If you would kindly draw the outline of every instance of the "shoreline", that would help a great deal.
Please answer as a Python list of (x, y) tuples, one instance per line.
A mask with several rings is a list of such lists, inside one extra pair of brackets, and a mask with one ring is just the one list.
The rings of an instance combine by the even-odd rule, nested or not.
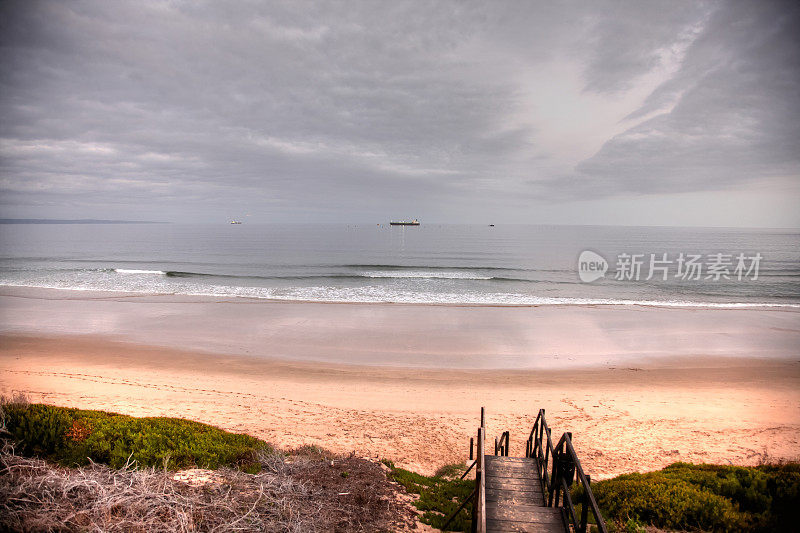
[(632, 367), (584, 369), (512, 370), (429, 369), (370, 367), (212, 354), (131, 343), (100, 336), (62, 336), (48, 337), (1, 335), (0, 340), (0, 393), (24, 392), (33, 400), (69, 407), (99, 409), (137, 416), (168, 416), (188, 418), (264, 439), (282, 448), (314, 443), (337, 452), (392, 459), (400, 466), (428, 474), (444, 464), (466, 460), (481, 406), (486, 406), (489, 436), (510, 430), (512, 454), (522, 454), (525, 440), (539, 408), (545, 408), (554, 434), (571, 431), (584, 468), (598, 480), (627, 472), (653, 470), (677, 461), (755, 464), (764, 459), (798, 459), (800, 448), (800, 361), (712, 358), (695, 359), (693, 368), (684, 368), (685, 361), (675, 360), (662, 367)]
[(690, 366), (696, 357), (735, 357), (791, 360), (800, 352), (800, 309), (719, 309), (624, 306), (543, 306), (519, 307), (398, 304), (349, 304), (177, 296), (129, 295), (96, 292), (79, 294), (45, 289), (0, 290), (0, 334), (48, 336), (97, 335), (127, 342), (210, 353), (367, 366), (456, 369), (529, 369), (640, 366), (651, 361), (682, 359)]
[[(120, 290), (81, 288), (73, 287), (69, 288), (3, 284), (0, 288), (0, 296), (66, 300), (84, 300), (122, 298), (151, 298), (166, 299), (179, 302), (182, 297), (199, 302), (211, 302), (222, 301), (230, 303), (279, 303), (302, 304), (348, 305), (406, 306), (468, 308), (529, 308), (552, 307), (599, 308), (624, 308), (637, 307), (659, 309), (739, 310), (800, 310), (800, 303), (786, 303), (764, 302), (760, 303), (740, 302), (725, 303), (721, 302), (707, 302), (636, 300), (619, 300), (571, 298), (553, 298), (553, 300), (572, 300), (563, 302), (521, 303), (419, 302), (389, 301), (321, 300), (281, 298), (244, 295), (195, 294), (187, 293), (149, 293)], [(99, 295), (103, 296), (75, 298), (54, 297), (14, 294), (14, 292), (25, 292), (51, 294), (56, 295), (70, 292)]]

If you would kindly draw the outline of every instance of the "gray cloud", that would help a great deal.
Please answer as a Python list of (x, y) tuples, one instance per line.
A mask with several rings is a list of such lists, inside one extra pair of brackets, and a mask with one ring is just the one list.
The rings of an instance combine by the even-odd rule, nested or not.
[[(7, 216), (196, 219), (253, 211), (260, 219), (359, 220), (412, 215), (468, 220), (484, 208), (507, 214), (507, 219), (526, 222), (528, 199), (545, 202), (634, 193), (663, 193), (736, 188), (741, 182), (779, 175), (798, 176), (798, 112), (797, 12), (782, 4), (748, 3), (584, 3), (355, 2), (306, 3), (38, 2), (4, 2), (0, 7), (0, 211)], [(575, 109), (583, 105), (599, 117), (587, 134)], [(559, 149), (574, 138), (575, 150)]]
[(582, 194), (589, 188), (597, 193), (622, 191), (641, 193), (677, 192), (725, 189), (766, 177), (800, 177), (800, 17), (797, 4), (754, 2), (725, 6), (714, 13), (704, 31), (687, 50), (683, 63), (675, 76), (661, 84), (629, 118), (633, 120), (655, 114), (609, 140), (598, 153), (577, 165)]
[(611, 93), (630, 88), (638, 78), (659, 67), (692, 38), (702, 27), (709, 14), (719, 7), (719, 2), (705, 2), (701, 1), (688, 4), (676, 4), (668, 5), (663, 2), (621, 2), (611, 3), (597, 13), (589, 25), (588, 32), (591, 51), (586, 55), (587, 61), (585, 75), (587, 91)]

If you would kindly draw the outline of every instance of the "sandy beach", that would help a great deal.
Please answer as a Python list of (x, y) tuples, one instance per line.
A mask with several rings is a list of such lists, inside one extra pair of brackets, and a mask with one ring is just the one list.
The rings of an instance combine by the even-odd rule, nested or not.
[[(510, 430), (513, 454), (523, 454), (524, 442), (539, 408), (545, 408), (554, 434), (570, 431), (588, 472), (597, 478), (659, 468), (676, 461), (754, 464), (765, 459), (797, 459), (800, 455), (800, 360), (797, 356), (798, 314), (791, 310), (680, 310), (694, 326), (695, 347), (707, 353), (689, 353), (690, 340), (672, 339), (673, 355), (657, 352), (635, 356), (625, 350), (607, 351), (608, 343), (646, 333), (654, 319), (664, 332), (683, 326), (672, 309), (545, 309), (537, 316), (548, 325), (571, 315), (583, 327), (589, 319), (626, 322), (628, 312), (639, 314), (642, 327), (616, 331), (608, 326), (565, 338), (565, 346), (552, 356), (583, 354), (582, 364), (559, 365), (556, 358), (514, 369), (526, 344), (512, 334), (536, 309), (499, 309), (501, 317), (476, 307), (464, 309), (494, 325), (516, 310), (524, 315), (494, 334), (507, 334), (506, 353), (492, 369), (469, 364), (486, 358), (487, 345), (464, 351), (466, 363), (452, 364), (463, 344), (444, 350), (425, 350), (413, 342), (446, 348), (466, 315), (458, 308), (427, 306), (336, 305), (292, 303), (238, 305), (237, 313), (254, 313), (263, 320), (251, 339), (242, 339), (238, 328), (221, 335), (233, 306), (146, 298), (131, 302), (117, 295), (49, 294), (6, 290), (2, 297), (3, 333), (0, 339), (0, 392), (21, 391), (35, 401), (137, 415), (184, 417), (255, 435), (282, 447), (317, 444), (333, 450), (395, 460), (398, 464), (430, 474), (438, 465), (465, 460), (481, 406), (487, 407), (489, 436)], [(381, 355), (380, 346), (392, 344), (385, 320), (397, 322), (400, 331), (418, 328), (418, 335), (401, 346), (400, 354), (417, 354), (411, 365), (402, 368), (391, 356), (383, 365), (364, 365), (365, 352)], [(271, 356), (268, 350), (280, 345), (310, 352), (335, 337), (340, 343), (317, 360)], [(216, 326), (194, 330), (201, 340), (217, 334), (218, 343), (202, 351), (183, 336), (212, 312), (205, 308), (218, 309)], [(438, 335), (407, 320), (409, 311), (451, 318)], [(200, 309), (174, 337), (165, 334), (187, 307)], [(314, 327), (319, 335), (296, 347), (289, 343)], [(351, 343), (362, 348), (347, 365), (340, 355)], [(268, 353), (242, 353), (263, 340)], [(547, 349), (561, 331), (539, 336)], [(723, 358), (727, 346), (741, 343), (740, 348)], [(148, 320), (162, 328), (137, 329)], [(463, 329), (461, 344), (470, 341), (469, 329)], [(352, 330), (327, 330), (350, 322)], [(735, 336), (734, 326), (752, 325)], [(124, 322), (126, 317), (137, 317), (133, 324)], [(220, 345), (230, 342), (227, 353)], [(308, 322), (297, 321), (305, 313)]]

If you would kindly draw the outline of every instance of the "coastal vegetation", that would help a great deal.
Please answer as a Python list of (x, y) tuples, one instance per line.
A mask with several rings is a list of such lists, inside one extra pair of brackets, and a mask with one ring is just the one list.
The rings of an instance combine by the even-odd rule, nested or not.
[(605, 518), (624, 531), (640, 531), (645, 525), (670, 530), (678, 530), (728, 532), (749, 531), (760, 532), (792, 530), (800, 521), (800, 463), (768, 464), (751, 467), (723, 465), (676, 463), (661, 470), (642, 474), (637, 473), (627, 474), (593, 484), (592, 489)]
[(382, 464), (351, 455), (342, 457), (312, 445), (289, 451), (279, 451), (257, 439), (186, 420), (163, 418), (137, 418), (96, 411), (73, 410), (15, 400), (0, 399), (0, 531), (115, 531), (140, 532), (209, 531), (263, 531), (286, 532), (313, 531), (404, 531), (414, 526), (416, 513), (407, 502), (398, 497), (398, 486), (389, 480)]
[[(255, 437), (227, 432), (209, 425), (176, 418), (137, 418), (118, 414), (27, 403), (24, 398), (0, 399), (0, 529), (16, 531), (62, 530), (75, 532), (88, 529), (141, 531), (211, 530), (235, 523), (242, 530), (296, 531), (300, 530), (377, 531), (410, 529), (416, 519), (440, 529), (472, 492), (474, 481), (460, 479), (466, 464), (444, 465), (431, 477), (400, 468), (387, 459), (381, 463), (353, 456), (341, 456), (314, 445), (282, 452)], [(800, 520), (800, 463), (768, 464), (753, 467), (676, 463), (656, 472), (627, 474), (592, 484), (593, 492), (612, 531), (637, 532), (646, 530), (727, 532), (791, 530)], [(469, 504), (452, 519), (447, 530), (469, 531), (471, 508)], [(574, 501), (581, 501), (580, 487), (575, 489)], [(196, 469), (189, 477), (181, 477), (187, 468)]]
[[(419, 496), (413, 504), (421, 511), (420, 520), (424, 523), (440, 529), (446, 524), (448, 519), (457, 511), (459, 507), (470, 495), (476, 483), (471, 479), (461, 480), (460, 475), (468, 468), (463, 464), (446, 465), (437, 470), (434, 476), (424, 476), (408, 470), (396, 467), (392, 461), (383, 461), (390, 469), (389, 477), (400, 484), (410, 493)], [(452, 520), (448, 526), (448, 531), (470, 531), (471, 517), (471, 506), (467, 504)]]
[[(610, 530), (619, 533), (642, 533), (653, 531), (763, 532), (790, 530), (800, 522), (800, 463), (768, 464), (753, 467), (701, 464), (675, 463), (662, 470), (643, 474), (633, 473), (594, 483), (592, 489)], [(435, 476), (429, 477), (396, 467), (392, 462), (385, 462), (391, 469), (390, 476), (404, 486), (408, 492), (420, 495), (415, 504), (422, 512), (421, 521), (439, 529), (470, 494), (475, 481), (458, 479), (465, 469), (465, 465), (447, 465), (439, 469)], [(451, 521), (448, 531), (469, 531), (471, 507), (467, 506)], [(572, 501), (581, 501), (581, 488), (576, 484)]]
[(3, 404), (5, 427), (12, 439), (19, 444), (17, 450), (24, 455), (34, 455), (54, 461), (64, 466), (81, 466), (90, 462), (106, 464), (113, 468), (120, 468), (126, 465), (169, 468), (173, 469), (194, 466), (213, 469), (222, 466), (236, 467), (254, 473), (260, 467), (257, 458), (261, 452), (269, 452), (271, 448), (268, 444), (251, 436), (226, 432), (212, 426), (183, 419), (154, 417), (140, 418), (99, 411), (72, 409), (40, 404), (29, 404), (23, 401), (9, 401)]

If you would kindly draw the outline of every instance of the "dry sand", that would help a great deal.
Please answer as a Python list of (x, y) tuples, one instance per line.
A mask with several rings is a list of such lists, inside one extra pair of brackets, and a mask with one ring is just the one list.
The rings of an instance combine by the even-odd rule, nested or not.
[(599, 479), (625, 472), (653, 470), (677, 461), (753, 464), (763, 459), (796, 459), (800, 454), (800, 361), (793, 359), (701, 358), (659, 359), (654, 362), (608, 368), (557, 370), (459, 370), (376, 367), (290, 361), (238, 355), (213, 354), (123, 342), (100, 336), (27, 336), (8, 334), (0, 336), (0, 392), (22, 391), (35, 401), (83, 408), (102, 409), (140, 416), (181, 416), (260, 437), (284, 448), (313, 443), (338, 451), (393, 459), (399, 464), (428, 474), (442, 464), (466, 460), (469, 439), (477, 428), (479, 408), (486, 405), (490, 437), (510, 429), (513, 454), (523, 454), (524, 442), (539, 408), (546, 408), (554, 436), (570, 430), (587, 472)]

